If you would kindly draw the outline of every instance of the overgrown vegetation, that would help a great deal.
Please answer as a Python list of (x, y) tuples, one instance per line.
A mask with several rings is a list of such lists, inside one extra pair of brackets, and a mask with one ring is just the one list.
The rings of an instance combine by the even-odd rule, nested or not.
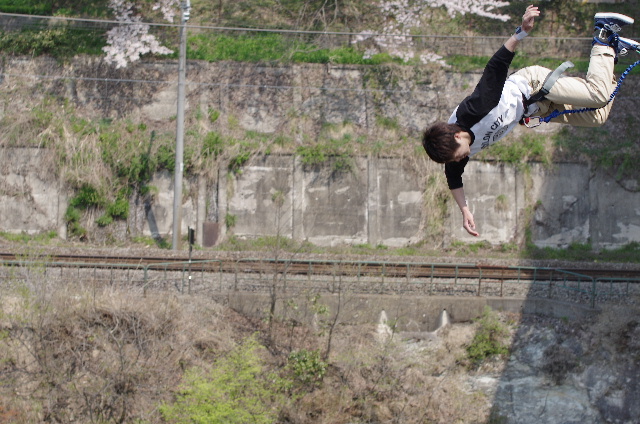
[(0, 31), (0, 50), (5, 54), (35, 56), (48, 55), (62, 59), (67, 59), (80, 54), (97, 55), (103, 54), (102, 49), (105, 45), (104, 35), (69, 26), (52, 26), (41, 29), (35, 29), (29, 28), (18, 31)]
[(53, 9), (53, 5), (49, 2), (43, 2), (39, 0), (2, 0), (0, 3), (0, 11), (4, 13), (33, 14), (47, 15), (52, 13)]
[(0, 313), (0, 417), (23, 423), (51, 421), (89, 423), (101, 422), (236, 423), (257, 422), (326, 423), (399, 419), (406, 423), (422, 423), (426, 419), (437, 422), (482, 422), (488, 412), (487, 397), (479, 392), (470, 393), (461, 387), (466, 371), (457, 361), (471, 337), (471, 328), (465, 325), (450, 329), (442, 343), (415, 345), (393, 340), (382, 343), (376, 340), (373, 326), (338, 325), (332, 335), (333, 347), (329, 358), (323, 360), (320, 351), (329, 333), (318, 333), (304, 323), (293, 326), (284, 318), (277, 318), (269, 335), (265, 322), (240, 316), (205, 297), (175, 296), (168, 292), (137, 296), (130, 288), (122, 289), (81, 286), (67, 282), (63, 288), (37, 268), (17, 269), (15, 278), (2, 280)]
[(262, 347), (254, 337), (250, 337), (215, 362), (208, 371), (196, 368), (187, 370), (183, 378), (183, 383), (177, 394), (175, 402), (164, 404), (160, 409), (161, 415), (167, 423), (184, 424), (197, 423), (244, 424), (250, 422), (258, 424), (269, 424), (275, 422), (279, 412), (287, 402), (285, 388), (290, 384), (287, 380), (280, 377), (274, 372), (268, 372), (258, 350)]
[(540, 248), (532, 244), (528, 244), (523, 256), (535, 259), (550, 260), (582, 261), (589, 262), (625, 262), (640, 263), (640, 243), (636, 242), (631, 242), (619, 248), (597, 250), (589, 243), (572, 243), (566, 248)]
[(481, 317), (478, 320), (478, 327), (473, 339), (466, 349), (471, 365), (476, 367), (486, 360), (495, 356), (503, 356), (509, 353), (508, 345), (505, 341), (508, 331), (507, 327), (499, 321), (497, 313), (486, 306)]
[(401, 62), (386, 54), (378, 54), (369, 59), (363, 58), (363, 52), (351, 47), (323, 48), (300, 40), (292, 36), (288, 37), (282, 34), (257, 32), (244, 35), (231, 35), (199, 34), (189, 38), (188, 58), (215, 62), (227, 60), (245, 62), (287, 62), (320, 63), (377, 65), (382, 63)]
[(328, 138), (325, 142), (321, 139), (318, 143), (309, 145), (298, 146), (296, 152), (305, 166), (311, 167), (330, 163), (334, 172), (346, 172), (351, 170), (354, 165), (353, 152), (354, 154), (352, 136), (349, 134), (345, 134), (339, 139)]
[(26, 244), (32, 243), (37, 244), (43, 244), (45, 245), (52, 241), (58, 237), (57, 231), (48, 231), (41, 234), (34, 234), (32, 235), (24, 233), (24, 232), (17, 234), (5, 232), (0, 232), (0, 236), (6, 240), (14, 242), (18, 242)]
[[(250, 31), (243, 34), (199, 33), (189, 37), (188, 58), (212, 61), (233, 60), (255, 62), (285, 61), (316, 63), (359, 64), (373, 65), (401, 61), (384, 53), (364, 59), (362, 48), (352, 46), (350, 37), (337, 37), (340, 41), (329, 42), (323, 32), (346, 31), (357, 33), (363, 31), (378, 32), (386, 23), (375, 2), (352, 0), (340, 3), (263, 0), (257, 2), (245, 0), (235, 2), (221, 1), (214, 6), (204, 0), (192, 0), (191, 23), (221, 27), (235, 27), (295, 30), (313, 30), (319, 33), (304, 36)], [(102, 54), (101, 48), (105, 43), (104, 28), (88, 29), (73, 25), (54, 28), (44, 24), (41, 28), (25, 30), (14, 33), (6, 32), (0, 39), (0, 50), (12, 54), (48, 54), (64, 59), (77, 54)], [(479, 35), (508, 35), (521, 15), (523, 6), (516, 1), (499, 11), (512, 17), (511, 21), (503, 22), (470, 14), (459, 15), (452, 19), (443, 8), (431, 8), (423, 15), (424, 25), (413, 29), (414, 35), (431, 34), (437, 26), (439, 35), (458, 35), (461, 28), (471, 28)], [(536, 25), (536, 36), (584, 36), (591, 30), (592, 18), (598, 6), (567, 0), (559, 0), (543, 5), (544, 13)], [(109, 14), (106, 0), (94, 0), (80, 4), (67, 0), (51, 3), (29, 0), (4, 0), (0, 5), (0, 11), (12, 13), (28, 13), (76, 17), (106, 18)], [(458, 71), (483, 68), (486, 58), (466, 58), (459, 56), (450, 58), (449, 62)], [(634, 5), (624, 2), (608, 5), (609, 11), (635, 15)], [(166, 29), (160, 36), (175, 49), (175, 29)], [(555, 68), (557, 59), (545, 58), (534, 63)], [(520, 56), (513, 64), (518, 67), (535, 62)], [(638, 29), (625, 27), (625, 35), (632, 38)], [(150, 4), (144, 3), (139, 6), (142, 11), (151, 13)], [(586, 66), (584, 60), (577, 60), (580, 71)]]

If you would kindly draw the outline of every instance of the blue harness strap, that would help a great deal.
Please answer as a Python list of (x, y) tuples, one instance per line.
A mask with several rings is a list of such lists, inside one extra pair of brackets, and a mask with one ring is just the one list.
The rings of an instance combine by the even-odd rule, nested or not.
[[(598, 110), (600, 108), (581, 108), (581, 109), (558, 111), (557, 109), (552, 112), (547, 116), (543, 117), (531, 117), (539, 119), (540, 124), (541, 122), (549, 123), (553, 119), (557, 117), (566, 114), (581, 113)], [(615, 89), (612, 93), (609, 100), (608, 100), (607, 104), (611, 102), (614, 98), (618, 92), (624, 80), (631, 70), (640, 64), (640, 59), (627, 68), (621, 75)]]

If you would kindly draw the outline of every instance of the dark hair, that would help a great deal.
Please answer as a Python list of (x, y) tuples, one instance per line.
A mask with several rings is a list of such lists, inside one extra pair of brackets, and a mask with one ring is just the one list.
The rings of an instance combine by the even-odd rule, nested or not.
[(438, 163), (445, 163), (452, 160), (455, 152), (460, 145), (455, 139), (454, 135), (464, 129), (456, 124), (450, 124), (443, 122), (438, 122), (428, 127), (427, 127), (423, 134), (422, 144), (426, 152), (431, 159)]

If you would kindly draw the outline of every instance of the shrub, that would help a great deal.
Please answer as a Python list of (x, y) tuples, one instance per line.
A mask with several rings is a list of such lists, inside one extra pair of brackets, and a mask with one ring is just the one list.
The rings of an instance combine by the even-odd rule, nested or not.
[(316, 350), (309, 351), (305, 349), (302, 349), (291, 353), (288, 358), (288, 366), (292, 371), (296, 381), (300, 383), (304, 386), (314, 386), (321, 383), (327, 370), (328, 364), (321, 359), (320, 351)]
[(228, 354), (218, 360), (208, 373), (200, 369), (192, 369), (187, 372), (174, 404), (163, 404), (160, 409), (162, 416), (167, 422), (179, 424), (195, 423), (220, 424), (242, 424), (247, 423), (266, 424), (275, 422), (280, 409), (286, 401), (282, 388), (285, 386), (280, 378), (265, 372), (263, 364), (258, 354), (259, 344), (253, 336)]
[(479, 325), (478, 329), (471, 343), (466, 349), (468, 358), (473, 365), (477, 366), (490, 357), (497, 355), (505, 355), (509, 353), (508, 347), (503, 343), (503, 339), (507, 334), (507, 329), (498, 319), (497, 314), (487, 306), (484, 310), (482, 317), (478, 320)]
[(88, 184), (84, 184), (80, 189), (74, 198), (72, 198), (70, 202), (70, 206), (81, 209), (86, 209), (92, 207), (102, 207), (106, 205), (106, 199), (97, 189), (92, 186)]
[(123, 220), (128, 218), (129, 210), (129, 202), (127, 198), (121, 195), (116, 199), (116, 200), (107, 207), (107, 214), (111, 216), (112, 218), (117, 219), (121, 219)]
[(223, 151), (224, 145), (224, 141), (218, 133), (212, 131), (207, 133), (203, 140), (202, 153), (203, 157), (218, 157)]
[(106, 213), (105, 213), (96, 220), (96, 222), (100, 227), (104, 227), (110, 225), (113, 221), (113, 217)]

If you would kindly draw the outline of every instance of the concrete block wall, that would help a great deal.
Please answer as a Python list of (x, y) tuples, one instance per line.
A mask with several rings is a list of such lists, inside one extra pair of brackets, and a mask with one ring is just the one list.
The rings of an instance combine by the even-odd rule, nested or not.
[[(355, 158), (353, 168), (348, 171), (333, 171), (329, 162), (326, 166), (305, 167), (296, 156), (271, 156), (261, 158), (245, 167), (242, 173), (231, 179), (220, 177), (219, 181), (224, 182), (217, 195), (225, 197), (227, 193), (233, 193), (228, 200), (220, 199), (219, 204), (227, 203), (227, 213), (237, 217), (233, 233), (238, 236), (251, 237), (277, 234), (300, 240), (307, 240), (317, 245), (356, 244), (368, 243), (374, 245), (381, 243), (390, 246), (400, 246), (421, 240), (420, 227), (423, 205), (422, 190), (415, 175), (405, 173), (399, 159), (379, 159)], [(278, 206), (274, 199), (282, 195), (283, 202)]]
[[(414, 296), (408, 297), (389, 295), (367, 295), (363, 294), (351, 295), (347, 297), (336, 295), (324, 294), (319, 297), (319, 303), (328, 307), (328, 315), (319, 318), (331, 323), (339, 312), (339, 324), (356, 325), (370, 325), (372, 329), (379, 322), (382, 311), (396, 325), (399, 331), (433, 331), (438, 328), (440, 315), (443, 309), (447, 311), (452, 323), (469, 322), (481, 316), (486, 305), (493, 310), (540, 315), (577, 321), (584, 321), (599, 311), (585, 306), (548, 299), (527, 297), (517, 298), (482, 297), (428, 296)], [(232, 292), (225, 298), (229, 306), (245, 315), (264, 320), (269, 310), (270, 298), (267, 294), (243, 292)], [(306, 302), (298, 295), (288, 295), (282, 292), (276, 302), (276, 316), (290, 318), (309, 324), (314, 322), (314, 314), (310, 302)], [(295, 310), (289, 306), (289, 299), (296, 304)]]
[[(269, 155), (254, 159), (240, 173), (228, 176), (226, 167), (222, 166), (216, 187), (206, 187), (204, 181), (185, 179), (187, 194), (183, 206), (182, 233), (186, 234), (188, 226), (196, 229), (198, 243), (202, 243), (202, 228), (211, 212), (206, 210), (207, 205), (216, 205), (220, 224), (219, 240), (224, 240), (227, 230), (239, 237), (273, 236), (278, 235), (319, 245), (358, 244), (383, 245), (395, 247), (416, 243), (425, 239), (427, 216), (440, 206), (426, 202), (420, 176), (398, 158), (355, 158), (352, 170), (336, 172), (328, 162), (325, 166), (306, 167), (294, 155)], [(462, 229), (460, 212), (453, 201), (449, 201), (443, 242), (486, 240), (493, 244), (517, 242), (529, 225), (534, 243), (541, 247), (565, 247), (572, 243), (590, 243), (597, 248), (616, 248), (632, 242), (640, 242), (640, 192), (630, 190), (609, 176), (592, 170), (588, 164), (562, 163), (551, 166), (531, 163), (528, 171), (519, 171), (517, 167), (488, 162), (471, 161), (465, 172), (465, 189), (469, 206), (474, 214), (480, 238), (471, 237)], [(64, 215), (71, 195), (58, 180), (52, 167), (46, 165), (46, 152), (40, 149), (0, 148), (0, 158), (5, 165), (0, 176), (0, 231), (33, 233), (54, 230), (66, 237)], [(170, 173), (159, 173), (151, 182), (159, 191), (152, 201), (131, 200), (129, 224), (131, 231), (154, 236), (168, 236), (172, 233), (173, 181)], [(226, 215), (234, 216), (235, 226), (229, 230), (224, 225)]]

